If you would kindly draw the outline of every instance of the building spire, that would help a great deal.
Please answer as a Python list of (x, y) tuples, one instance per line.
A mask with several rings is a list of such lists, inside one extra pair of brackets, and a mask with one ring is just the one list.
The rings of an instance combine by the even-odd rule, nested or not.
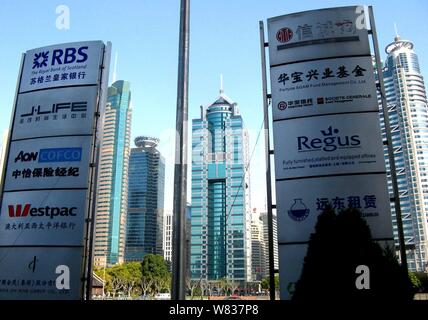
[(224, 92), (223, 85), (223, 75), (221, 72), (220, 77), (220, 94), (221, 96)]
[(396, 23), (394, 22), (395, 37), (394, 39), (395, 41), (399, 41), (401, 39), (398, 33), (398, 28)]

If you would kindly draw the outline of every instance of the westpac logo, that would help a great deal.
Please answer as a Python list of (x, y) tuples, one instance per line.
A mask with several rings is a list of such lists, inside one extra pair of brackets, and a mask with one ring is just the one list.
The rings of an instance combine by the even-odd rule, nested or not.
[(15, 158), (14, 162), (27, 162), (38, 161), (39, 163), (60, 162), (80, 162), (82, 155), (82, 148), (50, 148), (48, 149), (42, 149), (38, 152), (28, 152), (20, 151), (18, 155)]
[(59, 65), (75, 63), (81, 63), (85, 62), (88, 58), (87, 49), (88, 51), (88, 46), (82, 46), (84, 47), (76, 48), (72, 47), (63, 49), (59, 49), (53, 50), (50, 56), (50, 51), (42, 51), (35, 54), (33, 60), (33, 65), (32, 69), (36, 69), (44, 67)]
[(24, 205), (20, 204), (15, 205), (8, 205), (8, 209), (9, 217), (12, 218), (25, 217), (29, 216), (34, 217), (44, 217), (42, 216), (50, 217), (51, 220), (58, 216), (62, 217), (67, 216), (76, 216), (77, 207), (52, 207), (48, 206), (36, 208), (31, 206), (31, 204), (26, 204)]
[(320, 130), (322, 136), (318, 137), (312, 138), (305, 136), (301, 136), (297, 137), (298, 152), (318, 151), (321, 150), (328, 152), (332, 152), (338, 149), (344, 149), (359, 148), (361, 147), (361, 143), (359, 135), (355, 135), (349, 136), (347, 135), (343, 136), (339, 135), (339, 130), (330, 126), (325, 130)]

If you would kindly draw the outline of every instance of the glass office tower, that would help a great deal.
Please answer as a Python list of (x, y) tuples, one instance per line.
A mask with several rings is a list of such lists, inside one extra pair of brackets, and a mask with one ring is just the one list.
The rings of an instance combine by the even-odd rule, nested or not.
[(127, 204), (128, 180), (128, 168), (130, 137), (131, 114), (130, 99), (131, 101), (130, 82), (120, 80), (113, 83), (108, 89), (108, 100), (103, 120), (103, 132), (99, 162), (98, 174), (96, 220), (94, 242), (94, 265), (99, 266), (112, 265), (124, 262), (126, 216)]
[(159, 142), (156, 138), (142, 136), (135, 138), (136, 148), (132, 148), (129, 161), (128, 190), (128, 204), (126, 236), (125, 261), (142, 261), (145, 255), (150, 253), (163, 255), (163, 250), (162, 246), (163, 236), (164, 188), (165, 180), (165, 159), (156, 148)]
[(193, 120), (192, 127), (192, 194), (191, 239), (191, 279), (197, 279), (216, 280), (226, 278), (237, 281), (251, 281), (251, 209), (249, 201), (249, 173), (246, 169), (248, 162), (248, 134), (243, 122), (238, 106), (220, 90), (220, 95), (216, 101), (207, 107), (201, 106), (201, 117)]
[[(408, 264), (409, 270), (420, 271), (427, 269), (427, 248), (428, 243), (427, 222), (428, 198), (428, 118), (427, 101), (424, 83), (420, 70), (417, 56), (413, 50), (413, 43), (407, 40), (403, 40), (397, 35), (392, 43), (386, 47), (387, 58), (383, 70), (388, 111), (391, 128), (391, 132), (399, 191)], [(395, 212), (393, 208), (393, 219), (394, 235), (398, 249), (398, 238)], [(383, 134), (385, 135), (384, 120), (381, 112), (381, 122)], [(386, 146), (385, 154), (388, 170), (389, 166)], [(391, 197), (393, 197), (391, 183), (389, 180), (389, 188)]]

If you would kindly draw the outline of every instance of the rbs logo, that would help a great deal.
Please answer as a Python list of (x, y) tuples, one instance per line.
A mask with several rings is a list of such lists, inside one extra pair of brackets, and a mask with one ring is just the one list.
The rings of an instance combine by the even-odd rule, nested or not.
[(52, 55), (50, 57), (50, 51), (43, 51), (35, 54), (34, 56), (33, 65), (32, 69), (45, 67), (59, 65), (74, 63), (81, 63), (85, 62), (88, 58), (87, 49), (88, 51), (88, 46), (84, 46), (79, 48), (66, 48), (65, 50), (61, 49), (57, 49), (52, 51)]
[(21, 151), (15, 159), (15, 163), (19, 161), (22, 162), (30, 162), (38, 160), (39, 163), (58, 162), (80, 162), (82, 154), (82, 148), (52, 148), (48, 149), (42, 149), (38, 152), (27, 152)]
[(342, 136), (338, 135), (339, 131), (338, 129), (333, 129), (331, 125), (327, 130), (321, 130), (322, 138), (315, 138), (311, 139), (307, 136), (303, 136), (297, 137), (298, 151), (301, 152), (316, 151), (321, 150), (325, 151), (330, 152), (340, 149), (360, 148), (361, 144), (360, 138), (358, 135), (346, 136)]

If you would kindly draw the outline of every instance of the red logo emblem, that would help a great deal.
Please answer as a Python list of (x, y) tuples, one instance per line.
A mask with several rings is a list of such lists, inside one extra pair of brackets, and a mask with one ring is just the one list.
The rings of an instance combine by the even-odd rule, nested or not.
[(19, 205), (16, 205), (16, 209), (13, 205), (9, 205), (8, 207), (9, 217), (26, 217), (28, 214), (30, 210), (30, 204), (25, 204), (23, 209), (21, 204), (17, 204)]
[(293, 31), (289, 28), (282, 28), (277, 32), (276, 37), (277, 40), (282, 43), (285, 43), (291, 40), (293, 36)]
[(284, 101), (282, 101), (278, 103), (278, 109), (282, 111), (286, 109), (287, 107), (287, 103)]

